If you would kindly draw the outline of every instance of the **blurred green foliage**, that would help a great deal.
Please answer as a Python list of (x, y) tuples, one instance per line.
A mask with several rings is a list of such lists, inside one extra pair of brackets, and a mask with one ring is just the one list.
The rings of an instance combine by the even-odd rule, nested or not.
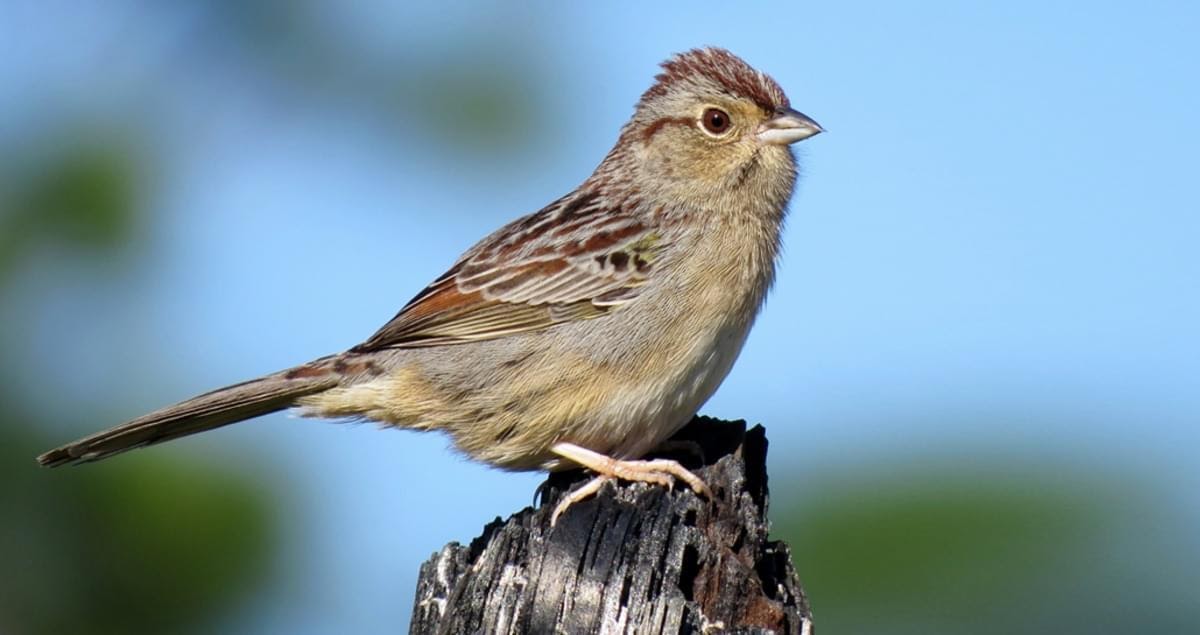
[(89, 139), (86, 133), (75, 139), (65, 139), (58, 133), (47, 138), (26, 140), (24, 146), (42, 150), (21, 155), (30, 162), (20, 165), (13, 164), (15, 157), (7, 156), (0, 172), (0, 257), (0, 280), (13, 271), (16, 262), (27, 250), (46, 242), (58, 243), (67, 249), (94, 252), (111, 251), (124, 244), (138, 220), (144, 185), (139, 175), (142, 160), (134, 144), (122, 139)]
[[(220, 56), (237, 55), (240, 65), (250, 65), (272, 80), (317, 102), (335, 101), (351, 106), (359, 117), (370, 121), (382, 132), (395, 134), (397, 143), (410, 141), (413, 133), (431, 136), (435, 150), (457, 152), (460, 159), (496, 154), (511, 162), (514, 152), (535, 148), (534, 137), (547, 134), (546, 124), (556, 114), (538, 99), (545, 96), (539, 89), (541, 62), (527, 46), (512, 45), (522, 34), (490, 28), (489, 16), (479, 15), (479, 30), (458, 36), (453, 42), (427, 41), (418, 57), (400, 47), (388, 52), (368, 51), (336, 25), (345, 18), (329, 5), (305, 1), (254, 0), (247, 2), (221, 2), (210, 5), (201, 16), (203, 39)], [(509, 8), (499, 4), (491, 10), (504, 13)]]
[[(262, 582), (271, 562), (275, 515), (266, 490), (243, 477), (206, 465), (148, 460), (111, 463), (102, 468), (45, 470), (34, 462), (36, 454), (63, 440), (37, 433), (48, 427), (28, 395), (13, 393), (6, 384), (0, 385), (0, 530), (0, 558), (7, 574), (0, 577), (0, 632), (13, 634), (196, 632), (232, 611)], [(85, 262), (99, 263), (127, 243), (139, 221), (147, 187), (141, 180), (144, 157), (132, 150), (137, 144), (112, 137), (81, 142), (32, 144), (44, 151), (33, 164), (7, 167), (0, 175), (0, 283), (20, 271), (21, 257), (46, 242), (79, 254)], [(0, 376), (19, 372), (20, 360), (2, 349), (6, 340), (0, 337)], [(20, 326), (4, 335), (20, 337)], [(0, 284), (0, 299), (10, 290)]]
[[(820, 493), (801, 501), (775, 500), (775, 533), (790, 544), (803, 584), (810, 595), (820, 632), (890, 634), (945, 633), (1091, 633), (1099, 631), (1162, 633), (1200, 633), (1200, 617), (1179, 590), (1187, 590), (1187, 581), (1164, 574), (1164, 564), (1181, 559), (1195, 561), (1199, 558), (1183, 540), (1134, 534), (1132, 518), (1140, 525), (1163, 512), (1139, 498), (1133, 484), (1066, 466), (1058, 473), (981, 472), (976, 466), (912, 466), (885, 471), (875, 467), (842, 482), (805, 483), (795, 489)], [(1112, 556), (1135, 549), (1145, 561), (1132, 565)], [(785, 479), (774, 479), (779, 492)]]
[(0, 429), (4, 459), (0, 464), (0, 504), (4, 537), (0, 542), (0, 558), (9, 574), (0, 578), (0, 625), (5, 633), (143, 633), (192, 632), (233, 610), (262, 579), (270, 561), (272, 517), (263, 491), (241, 477), (204, 466), (158, 461), (115, 462), (103, 469), (46, 471), (33, 465), (32, 457), (47, 448), (50, 440), (18, 432), (30, 422), (16, 423), (8, 411)]
[[(395, 84), (397, 110), (427, 123), (423, 129), (435, 132), (443, 140), (453, 145), (479, 152), (512, 153), (513, 149), (525, 148), (525, 137), (538, 131), (537, 118), (542, 112), (533, 97), (539, 93), (530, 83), (530, 76), (517, 73), (514, 69), (528, 67), (523, 63), (513, 64), (511, 59), (499, 64), (481, 51), (475, 51), (478, 55), (443, 61), (439, 66), (424, 69), (418, 77), (403, 78)], [(412, 94), (419, 96), (414, 102)]]

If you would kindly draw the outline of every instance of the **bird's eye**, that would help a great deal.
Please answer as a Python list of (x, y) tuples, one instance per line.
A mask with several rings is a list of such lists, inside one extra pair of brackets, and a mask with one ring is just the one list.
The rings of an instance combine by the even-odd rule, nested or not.
[(715, 108), (708, 108), (702, 115), (701, 122), (705, 130), (711, 134), (716, 135), (721, 135), (728, 131), (730, 124), (730, 120), (729, 116), (725, 111)]

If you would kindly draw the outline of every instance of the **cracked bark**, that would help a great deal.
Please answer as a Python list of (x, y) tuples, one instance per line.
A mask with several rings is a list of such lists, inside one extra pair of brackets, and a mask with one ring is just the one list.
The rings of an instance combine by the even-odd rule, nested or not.
[(715, 495), (709, 502), (683, 487), (671, 490), (639, 483), (606, 484), (594, 498), (573, 505), (551, 529), (548, 518), (561, 495), (588, 478), (579, 470), (551, 475), (541, 487), (542, 501), (538, 508), (526, 508), (506, 520), (496, 519), (470, 545), (448, 544), (421, 566), (410, 630), (411, 634), (479, 633), (810, 633), (811, 613), (785, 544), (768, 540), (766, 452), (768, 443), (761, 425), (746, 430), (745, 423), (697, 417), (673, 439), (698, 444), (706, 460), (673, 455), (707, 482)]

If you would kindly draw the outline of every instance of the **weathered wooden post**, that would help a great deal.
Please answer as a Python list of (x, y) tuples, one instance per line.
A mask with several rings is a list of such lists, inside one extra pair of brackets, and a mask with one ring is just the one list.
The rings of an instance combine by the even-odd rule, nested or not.
[(586, 476), (576, 471), (553, 475), (543, 484), (541, 505), (493, 522), (468, 547), (451, 542), (421, 567), (410, 634), (504, 633), (811, 633), (811, 613), (785, 544), (768, 540), (766, 455), (767, 443), (763, 427), (696, 417), (675, 439), (704, 457), (673, 456), (698, 472), (714, 491), (713, 501), (703, 499), (684, 486), (671, 491), (642, 484), (606, 485), (595, 498), (574, 505), (551, 529), (549, 518), (558, 498)]

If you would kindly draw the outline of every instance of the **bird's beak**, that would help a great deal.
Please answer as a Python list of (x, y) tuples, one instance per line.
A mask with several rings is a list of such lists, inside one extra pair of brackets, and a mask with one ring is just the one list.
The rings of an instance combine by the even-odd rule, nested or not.
[(761, 124), (757, 129), (756, 136), (761, 143), (772, 145), (788, 145), (808, 138), (824, 131), (822, 127), (810, 118), (803, 114), (790, 108), (779, 108), (774, 113), (772, 117)]

